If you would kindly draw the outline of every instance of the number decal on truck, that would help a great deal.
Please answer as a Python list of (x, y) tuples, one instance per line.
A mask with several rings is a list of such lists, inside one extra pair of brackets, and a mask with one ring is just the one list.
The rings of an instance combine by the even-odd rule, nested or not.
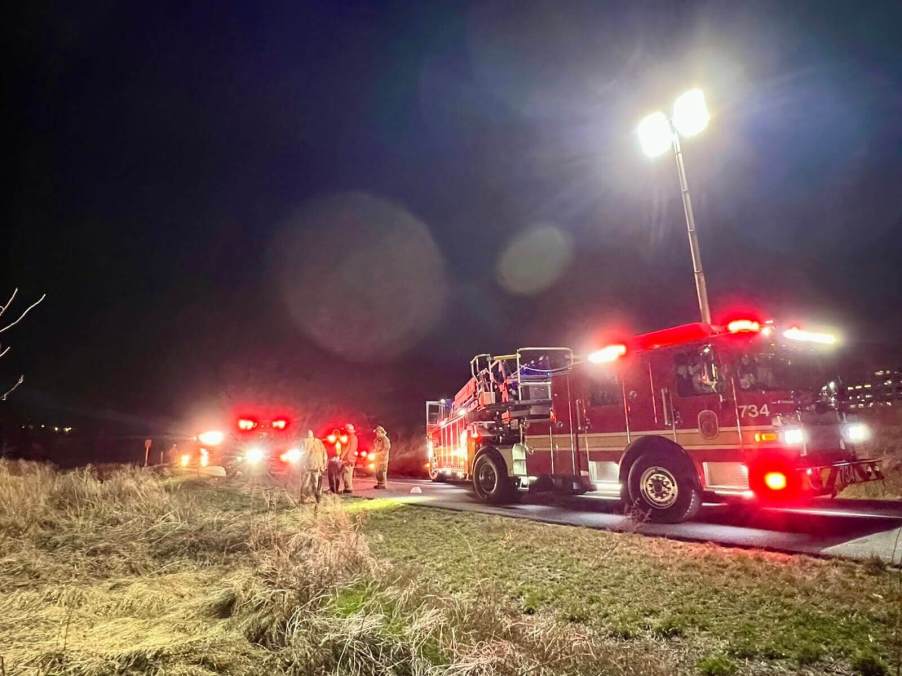
[(749, 405), (741, 405), (738, 407), (740, 412), (740, 417), (745, 417), (756, 418), (760, 416), (770, 416), (768, 404), (765, 404), (760, 407), (754, 404)]

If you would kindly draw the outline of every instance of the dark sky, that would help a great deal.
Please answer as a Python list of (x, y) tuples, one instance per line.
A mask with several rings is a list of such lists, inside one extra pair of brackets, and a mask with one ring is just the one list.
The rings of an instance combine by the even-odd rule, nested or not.
[(49, 298), (19, 331), (6, 334), (15, 347), (0, 368), (5, 379), (26, 372), (23, 401), (177, 421), (189, 420), (228, 396), (329, 400), (400, 422), (420, 420), (423, 399), (450, 394), (463, 382), (471, 354), (537, 343), (581, 345), (603, 325), (628, 326), (638, 332), (696, 319), (697, 313), (681, 205), (672, 158), (646, 159), (633, 134), (639, 119), (693, 85), (704, 88), (713, 116), (710, 128), (684, 145), (715, 317), (739, 305), (757, 306), (766, 314), (839, 327), (850, 344), (898, 345), (902, 336), (902, 39), (900, 3), (550, 2), (320, 3), (26, 3), (6, 21), (5, 106), (5, 286), (19, 285), (22, 301), (46, 291)]

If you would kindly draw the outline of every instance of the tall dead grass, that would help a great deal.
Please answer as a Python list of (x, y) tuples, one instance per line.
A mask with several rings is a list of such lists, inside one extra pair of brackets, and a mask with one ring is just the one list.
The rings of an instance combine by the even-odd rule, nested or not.
[(289, 501), (198, 484), (173, 482), (136, 469), (124, 469), (102, 477), (89, 469), (61, 474), (41, 465), (0, 462), (0, 654), (5, 657), (7, 673), (70, 674), (144, 673), (177, 674), (408, 674), (412, 675), (617, 674), (673, 673), (672, 666), (659, 650), (599, 638), (584, 628), (543, 616), (524, 616), (500, 594), (475, 582), (471, 593), (453, 596), (431, 587), (415, 569), (396, 569), (373, 557), (356, 515), (348, 514), (337, 500), (326, 500), (319, 510), (288, 508)]

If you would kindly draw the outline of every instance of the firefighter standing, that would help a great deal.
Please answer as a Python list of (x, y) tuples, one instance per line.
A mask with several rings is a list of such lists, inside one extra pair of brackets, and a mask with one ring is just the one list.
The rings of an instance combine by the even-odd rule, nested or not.
[(340, 454), (340, 444), (334, 449), (334, 454), (329, 457), (327, 469), (329, 485), (329, 489), (331, 493), (336, 494), (340, 493), (342, 469)]
[(385, 489), (391, 443), (386, 431), (382, 426), (377, 426), (374, 431), (376, 435), (372, 449), (372, 453), (375, 457), (374, 462), (376, 470), (376, 489)]
[(167, 460), (168, 464), (174, 466), (178, 464), (179, 460), (179, 449), (176, 443), (173, 443), (168, 452), (167, 456)]
[(353, 474), (357, 456), (358, 441), (354, 426), (349, 423), (346, 427), (348, 435), (348, 440), (346, 446), (342, 449), (341, 456), (341, 461), (343, 485), (343, 493), (350, 494), (353, 492)]
[(315, 437), (312, 430), (308, 430), (304, 445), (306, 465), (306, 490), (313, 495), (316, 502), (319, 503), (322, 495), (322, 476), (327, 466), (328, 458), (325, 446), (321, 440)]

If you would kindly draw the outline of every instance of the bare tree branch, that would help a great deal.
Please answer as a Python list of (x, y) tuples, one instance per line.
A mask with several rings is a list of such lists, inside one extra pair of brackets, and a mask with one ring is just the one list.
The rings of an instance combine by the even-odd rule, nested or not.
[(6, 348), (1, 351), (0, 352), (0, 358), (2, 358), (11, 348), (11, 346), (7, 346)]
[(16, 384), (1, 396), (0, 397), (0, 401), (6, 401), (7, 397), (21, 385), (23, 384), (24, 380), (24, 375), (20, 375), (20, 376)]
[(45, 292), (40, 298), (22, 312), (22, 313), (17, 319), (6, 326), (0, 329), (0, 334), (11, 328), (17, 324), (35, 307), (43, 301), (47, 297)]
[(10, 298), (4, 306), (0, 306), (0, 317), (12, 303), (18, 291), (18, 288), (14, 288), (14, 290)]

